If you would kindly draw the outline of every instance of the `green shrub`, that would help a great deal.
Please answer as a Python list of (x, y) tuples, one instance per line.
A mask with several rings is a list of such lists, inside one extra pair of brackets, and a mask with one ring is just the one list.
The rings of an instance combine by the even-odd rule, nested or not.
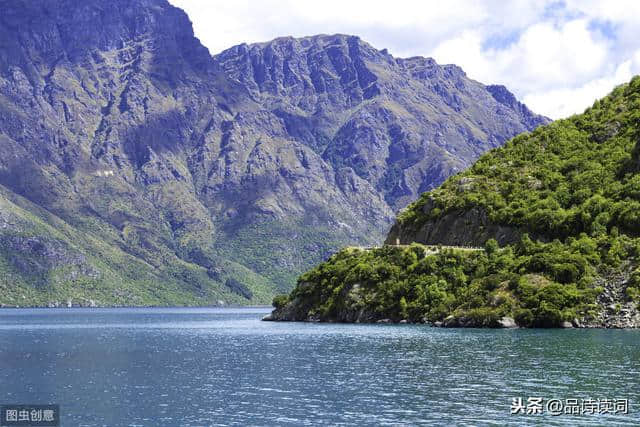
[(473, 324), (479, 326), (490, 327), (494, 327), (498, 326), (498, 320), (502, 317), (497, 309), (492, 308), (488, 307), (478, 307), (464, 312), (464, 316), (469, 318), (473, 320)]
[(279, 309), (285, 306), (286, 306), (289, 301), (289, 296), (287, 295), (278, 295), (273, 298), (272, 304), (275, 309)]
[(514, 315), (514, 319), (519, 326), (524, 327), (531, 327), (535, 320), (533, 312), (529, 309), (523, 309), (525, 308), (516, 310)]
[(563, 319), (561, 311), (555, 306), (549, 303), (542, 301), (540, 305), (533, 311), (534, 315), (534, 320), (533, 325), (537, 327), (550, 328), (559, 326)]

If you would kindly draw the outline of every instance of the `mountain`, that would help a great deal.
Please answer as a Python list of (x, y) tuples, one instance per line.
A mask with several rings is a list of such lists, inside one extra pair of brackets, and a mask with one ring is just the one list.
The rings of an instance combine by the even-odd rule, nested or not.
[(450, 175), (469, 166), (481, 153), (549, 120), (532, 113), (502, 86), (486, 86), (468, 78), (460, 68), (424, 58), (397, 59), (353, 36), (335, 35), (277, 39), (267, 43), (240, 45), (213, 56), (200, 44), (185, 13), (162, 0), (71, 1), (3, 0), (0, 21), (0, 267), (1, 304), (10, 305), (111, 305), (256, 303), (268, 301), (276, 290), (290, 290), (298, 274), (345, 244), (376, 244), (382, 240), (397, 211)]
[(443, 326), (640, 327), (640, 113), (640, 76), (619, 87), (581, 114), (540, 127), (531, 133), (524, 133), (484, 155), (469, 169), (448, 179), (439, 187), (426, 193), (400, 213), (386, 240), (387, 245), (376, 249), (346, 248), (300, 277), (297, 287), (289, 296), (279, 296), (273, 301), (276, 308), (271, 318), (279, 320), (346, 321), (396, 321), (429, 322)]

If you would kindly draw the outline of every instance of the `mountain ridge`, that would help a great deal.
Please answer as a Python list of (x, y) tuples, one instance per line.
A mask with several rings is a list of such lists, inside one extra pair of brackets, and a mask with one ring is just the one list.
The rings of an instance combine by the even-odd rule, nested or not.
[[(104, 241), (113, 274), (126, 297), (101, 294), (104, 279), (85, 277), (64, 284), (48, 278), (59, 268), (55, 263), (42, 272), (44, 286), (34, 289), (25, 300), (14, 291), (0, 303), (46, 305), (55, 300), (94, 300), (98, 304), (124, 304), (136, 295), (135, 304), (171, 304), (178, 293), (180, 303), (199, 304), (266, 302), (273, 291), (289, 289), (297, 274), (346, 243), (374, 244), (380, 242), (396, 211), (482, 153), (518, 133), (548, 121), (497, 101), (485, 86), (466, 78), (457, 67), (440, 66), (430, 59), (397, 59), (351, 36), (312, 36), (303, 39), (283, 38), (257, 45), (238, 45), (213, 56), (196, 39), (186, 13), (162, 0), (25, 2), (5, 0), (0, 30), (6, 43), (0, 49), (0, 185), (59, 218), (76, 231), (75, 238)], [(5, 269), (14, 271), (28, 287), (29, 273), (20, 270), (21, 260), (39, 260), (45, 254), (27, 246), (7, 251)], [(172, 292), (161, 286), (155, 294), (137, 288), (141, 277), (171, 284)], [(135, 262), (116, 267), (130, 256)], [(35, 234), (27, 228), (19, 233)]]

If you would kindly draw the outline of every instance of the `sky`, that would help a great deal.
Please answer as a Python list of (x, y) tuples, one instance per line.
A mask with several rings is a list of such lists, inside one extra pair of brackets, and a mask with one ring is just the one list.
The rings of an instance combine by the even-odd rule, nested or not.
[(377, 49), (387, 48), (395, 57), (425, 56), (434, 58), (440, 64), (458, 64), (472, 78), (486, 84), (503, 84), (535, 112), (556, 119), (579, 113), (620, 84), (629, 81), (633, 75), (640, 74), (640, 1), (636, 0), (507, 0), (449, 0), (443, 1), (383, 0), (168, 0), (173, 4), (185, 10), (193, 23), (195, 34), (213, 55), (240, 43), (264, 42), (282, 36), (302, 36), (339, 33), (357, 35)]

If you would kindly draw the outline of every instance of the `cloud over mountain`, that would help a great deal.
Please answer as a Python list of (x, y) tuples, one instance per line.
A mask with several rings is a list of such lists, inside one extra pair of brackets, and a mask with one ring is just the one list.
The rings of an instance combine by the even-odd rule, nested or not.
[(304, 36), (319, 33), (356, 33), (376, 46), (387, 47), (392, 54), (405, 57), (417, 55), (434, 57), (439, 63), (454, 63), (463, 67), (470, 77), (486, 83), (504, 84), (535, 110), (554, 119), (580, 112), (617, 85), (627, 81), (640, 71), (640, 47), (636, 30), (640, 24), (640, 3), (632, 1), (564, 1), (508, 2), (488, 0), (480, 1), (430, 2), (400, 0), (392, 3), (380, 1), (350, 2), (331, 0), (322, 3), (270, 0), (258, 2), (242, 1), (227, 3), (220, 1), (199, 2), (187, 0), (171, 0), (177, 5), (185, 9), (194, 23), (196, 34), (213, 54), (241, 42), (258, 42), (285, 35)]

